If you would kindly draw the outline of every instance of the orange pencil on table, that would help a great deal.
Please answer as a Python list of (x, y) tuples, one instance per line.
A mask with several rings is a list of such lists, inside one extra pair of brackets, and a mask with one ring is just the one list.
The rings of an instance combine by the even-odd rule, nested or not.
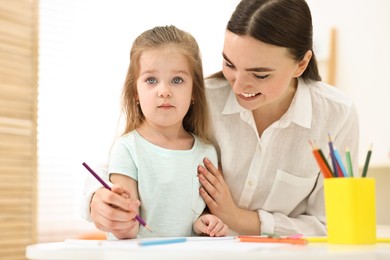
[(286, 238), (280, 237), (278, 238), (274, 237), (254, 236), (237, 236), (237, 239), (241, 242), (248, 242), (267, 243), (281, 243), (296, 244), (300, 244), (302, 245), (307, 244), (307, 240), (306, 239), (298, 238)]
[(325, 178), (329, 178), (333, 177), (333, 175), (330, 169), (330, 167), (327, 163), (325, 158), (324, 157), (321, 153), (320, 149), (315, 146), (314, 142), (310, 141), (310, 143), (312, 146), (313, 150), (313, 154), (322, 173), (324, 177)]

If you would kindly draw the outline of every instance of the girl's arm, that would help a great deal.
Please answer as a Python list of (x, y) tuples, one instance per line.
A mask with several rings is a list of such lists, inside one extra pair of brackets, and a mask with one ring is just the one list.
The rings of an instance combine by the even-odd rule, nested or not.
[[(110, 181), (115, 184), (117, 184), (121, 187), (125, 187), (120, 195), (124, 198), (126, 202), (129, 206), (133, 205), (132, 209), (126, 210), (122, 209), (120, 210), (124, 213), (123, 216), (127, 216), (123, 219), (117, 219), (128, 223), (125, 227), (121, 226), (112, 225), (110, 231), (116, 238), (123, 239), (134, 238), (137, 236), (139, 229), (139, 223), (134, 218), (139, 212), (139, 205), (140, 205), (138, 193), (137, 182), (133, 179), (127, 176), (121, 174), (111, 173), (110, 176)], [(129, 219), (130, 215), (133, 218)]]

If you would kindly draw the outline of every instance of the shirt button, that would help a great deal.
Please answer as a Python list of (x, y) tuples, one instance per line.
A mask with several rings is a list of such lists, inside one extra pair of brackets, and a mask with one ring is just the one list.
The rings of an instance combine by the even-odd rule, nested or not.
[(248, 183), (249, 186), (252, 186), (253, 185), (253, 181), (251, 180), (249, 180)]

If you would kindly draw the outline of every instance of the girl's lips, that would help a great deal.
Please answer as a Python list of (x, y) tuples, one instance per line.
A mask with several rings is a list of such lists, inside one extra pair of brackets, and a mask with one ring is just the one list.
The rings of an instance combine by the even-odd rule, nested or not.
[(167, 109), (174, 108), (174, 106), (169, 104), (163, 104), (159, 106), (158, 107), (158, 108)]

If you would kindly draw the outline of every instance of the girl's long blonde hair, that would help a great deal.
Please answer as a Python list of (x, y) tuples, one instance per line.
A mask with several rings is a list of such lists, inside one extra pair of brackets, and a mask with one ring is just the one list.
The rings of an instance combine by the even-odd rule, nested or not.
[(136, 100), (137, 92), (137, 88), (136, 83), (139, 76), (140, 57), (143, 52), (164, 47), (168, 45), (173, 45), (185, 56), (188, 61), (191, 75), (193, 78), (193, 88), (192, 92), (193, 102), (183, 120), (183, 126), (185, 130), (198, 136), (206, 141), (209, 140), (209, 115), (205, 92), (202, 63), (199, 47), (194, 37), (190, 34), (173, 26), (158, 26), (144, 32), (135, 39), (130, 52), (130, 63), (123, 89), (122, 96), (122, 108), (126, 118), (124, 134), (134, 130), (142, 124), (145, 118), (139, 105)]

